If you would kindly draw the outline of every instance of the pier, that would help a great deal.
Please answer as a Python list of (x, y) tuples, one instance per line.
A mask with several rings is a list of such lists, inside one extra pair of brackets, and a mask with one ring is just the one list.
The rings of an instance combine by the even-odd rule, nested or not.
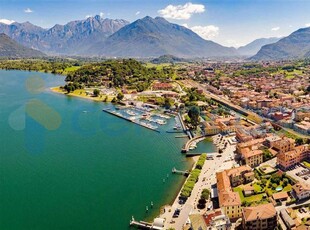
[[(205, 154), (203, 153), (186, 153), (186, 157), (200, 156), (201, 154)], [(207, 155), (207, 159), (211, 157), (213, 157), (219, 153), (214, 152), (216, 153), (206, 153)]]
[(172, 173), (175, 174), (181, 174), (186, 176), (190, 173), (189, 172), (187, 169), (186, 171), (178, 170), (174, 167), (172, 170)]
[(183, 121), (182, 117), (180, 113), (178, 113), (178, 117), (180, 121), (183, 131), (184, 132), (187, 134), (190, 139), (194, 138), (193, 137), (190, 131), (188, 130), (187, 129)]
[(175, 138), (188, 138), (188, 136), (186, 135), (178, 135), (180, 136), (175, 136)]
[(143, 221), (136, 221), (133, 216), (130, 222), (130, 226), (134, 226), (139, 228), (142, 229), (147, 229), (162, 230), (163, 228), (163, 220), (159, 218), (156, 218), (154, 222), (155, 223), (150, 223)]
[(103, 109), (102, 111), (106, 112), (107, 113), (115, 116), (125, 120), (133, 123), (148, 129), (156, 132), (160, 133), (160, 131), (156, 129), (152, 128), (138, 122), (133, 119), (130, 119), (124, 116), (122, 116), (122, 115), (108, 109)]

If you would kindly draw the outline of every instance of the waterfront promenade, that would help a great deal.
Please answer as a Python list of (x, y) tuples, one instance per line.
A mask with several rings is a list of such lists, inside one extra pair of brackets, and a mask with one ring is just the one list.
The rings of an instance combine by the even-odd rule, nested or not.
[[(190, 196), (184, 204), (179, 204), (179, 200), (180, 192), (171, 206), (166, 206), (165, 212), (161, 217), (166, 219), (164, 229), (174, 228), (177, 229), (183, 229), (183, 227), (186, 223), (190, 214), (202, 214), (204, 211), (197, 208), (197, 204), (201, 194), (202, 190), (206, 188), (210, 190), (211, 189), (211, 185), (216, 183), (215, 173), (222, 170), (231, 168), (235, 163), (235, 161), (229, 159), (234, 159), (234, 152), (237, 146), (229, 144), (227, 140), (225, 136), (223, 141), (227, 141), (227, 148), (223, 152), (220, 157), (216, 157), (212, 160), (206, 160), (204, 165), (202, 169), (198, 180)], [(179, 217), (173, 219), (173, 215), (176, 209), (181, 209)], [(199, 157), (197, 156), (193, 158), (196, 162)], [(207, 208), (211, 203), (210, 202), (206, 204)], [(216, 136), (212, 139), (216, 142)]]

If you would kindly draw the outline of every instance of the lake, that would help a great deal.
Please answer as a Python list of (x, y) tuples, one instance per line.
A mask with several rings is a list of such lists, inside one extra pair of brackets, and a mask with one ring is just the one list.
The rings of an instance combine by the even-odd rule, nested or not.
[[(184, 180), (183, 176), (170, 174), (173, 167), (180, 169), (188, 169), (192, 166), (192, 162), (179, 152), (186, 139), (175, 138), (176, 134), (169, 134), (165, 132), (158, 133), (136, 125), (103, 112), (102, 109), (113, 105), (85, 100), (52, 93), (50, 87), (64, 84), (64, 77), (49, 74), (17, 71), (0, 71), (0, 229), (41, 229), (50, 230), (61, 229), (127, 229), (132, 215), (138, 220), (151, 218), (157, 215), (161, 206), (172, 201), (175, 197)], [(204, 142), (202, 147), (205, 152), (214, 150), (213, 144), (209, 142)], [(163, 129), (172, 129), (174, 122), (173, 117)], [(154, 202), (154, 208), (150, 208), (150, 202)], [(147, 214), (145, 210), (147, 205), (150, 209)]]

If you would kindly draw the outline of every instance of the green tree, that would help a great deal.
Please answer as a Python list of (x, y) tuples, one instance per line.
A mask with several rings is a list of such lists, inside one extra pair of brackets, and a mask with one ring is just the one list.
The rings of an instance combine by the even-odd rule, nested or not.
[(304, 142), (302, 138), (296, 138), (295, 140), (295, 144), (298, 146), (303, 144)]
[(203, 190), (201, 194), (201, 199), (203, 199), (208, 200), (210, 195), (210, 191), (207, 189), (203, 189)]
[(283, 187), (287, 186), (289, 182), (290, 181), (286, 178), (284, 178), (283, 181)]
[(164, 107), (167, 109), (171, 108), (171, 107), (173, 104), (173, 100), (166, 97), (164, 101)]
[(281, 177), (275, 173), (275, 174), (272, 175), (270, 180), (271, 182), (272, 183), (279, 184), (281, 180)]
[(117, 101), (116, 97), (114, 97), (111, 102), (113, 103), (117, 102)]
[(100, 93), (101, 92), (97, 89), (94, 89), (93, 94), (95, 97), (98, 97)]
[(199, 123), (200, 111), (199, 107), (195, 106), (193, 106), (189, 109), (188, 116), (190, 117), (191, 121), (191, 125), (196, 128), (197, 127)]
[(117, 98), (120, 102), (124, 97), (124, 94), (121, 92), (117, 94)]

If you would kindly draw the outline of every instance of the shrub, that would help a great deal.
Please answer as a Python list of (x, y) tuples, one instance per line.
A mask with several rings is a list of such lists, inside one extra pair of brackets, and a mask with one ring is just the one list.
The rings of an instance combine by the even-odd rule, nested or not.
[(273, 189), (276, 189), (278, 185), (275, 183), (273, 183), (272, 186)]
[(205, 162), (207, 155), (206, 154), (202, 154), (199, 158), (198, 160), (195, 168), (200, 169), (202, 168)]
[(274, 173), (271, 177), (270, 181), (273, 183), (279, 184), (281, 180), (281, 177), (279, 175), (275, 174)]
[(201, 199), (207, 199), (205, 200), (209, 199), (210, 193), (211, 192), (207, 189), (203, 189), (201, 196)]

